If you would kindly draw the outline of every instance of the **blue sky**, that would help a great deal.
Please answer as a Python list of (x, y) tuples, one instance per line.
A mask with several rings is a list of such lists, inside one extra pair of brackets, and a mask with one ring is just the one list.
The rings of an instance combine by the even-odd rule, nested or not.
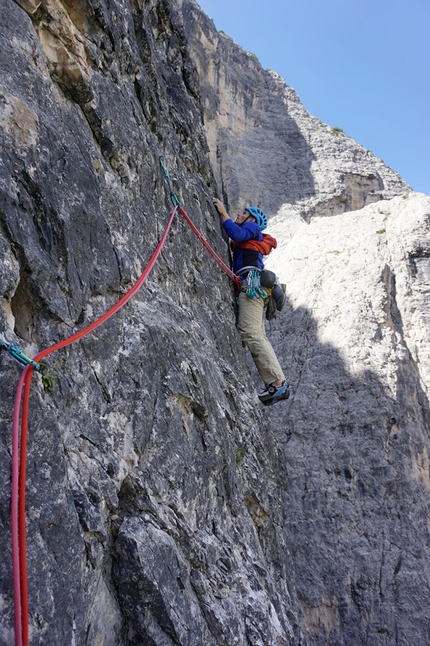
[(414, 190), (430, 194), (430, 0), (293, 0), (197, 0), (205, 13), (213, 19), (218, 30), (222, 30), (243, 48), (256, 54), (264, 68), (275, 70), (296, 90), (303, 105), (309, 112), (332, 127), (338, 127), (380, 158), (406, 180)]

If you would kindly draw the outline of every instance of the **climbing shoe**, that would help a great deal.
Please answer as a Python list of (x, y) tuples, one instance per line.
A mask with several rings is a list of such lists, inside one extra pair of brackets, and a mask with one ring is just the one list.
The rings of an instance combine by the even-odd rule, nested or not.
[(284, 382), (278, 389), (272, 385), (265, 389), (259, 396), (260, 401), (267, 406), (272, 405), (280, 401), (288, 399), (290, 394), (288, 386)]

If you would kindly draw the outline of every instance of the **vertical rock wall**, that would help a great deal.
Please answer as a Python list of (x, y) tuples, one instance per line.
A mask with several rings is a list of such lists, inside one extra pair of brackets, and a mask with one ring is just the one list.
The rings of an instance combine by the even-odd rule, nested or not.
[[(57, 375), (52, 396), (45, 393), (35, 376), (31, 396), (27, 497), (29, 616), (31, 644), (162, 644), (292, 644), (302, 642), (295, 615), (294, 587), (286, 537), (283, 532), (282, 482), (278, 451), (261, 411), (236, 333), (231, 287), (182, 219), (178, 218), (149, 281), (127, 307), (94, 334), (49, 358), (49, 368)], [(157, 158), (165, 156), (176, 190), (202, 233), (226, 259), (219, 224), (206, 202), (215, 189), (202, 122), (198, 83), (177, 5), (167, 2), (1, 2), (0, 40), (2, 153), (0, 162), (1, 332), (31, 355), (90, 323), (123, 295), (143, 270), (164, 228), (171, 208)], [(0, 644), (13, 644), (13, 612), (10, 525), (11, 426), (14, 394), (21, 368), (3, 353), (0, 359), (1, 405), (1, 448), (0, 539), (1, 545)]]
[[(48, 367), (57, 375), (52, 396), (43, 391), (39, 378), (33, 378), (28, 455), (27, 516), (30, 644), (232, 646), (425, 644), (428, 637), (429, 451), (428, 226), (429, 206), (427, 197), (408, 193), (406, 183), (360, 145), (308, 114), (291, 88), (217, 30), (195, 3), (185, 0), (112, 1), (0, 0), (0, 294), (0, 333), (31, 355), (92, 322), (129, 289), (146, 265), (164, 229), (171, 207), (158, 159), (163, 154), (184, 207), (210, 243), (228, 260), (218, 221), (209, 205), (214, 192), (223, 197), (233, 211), (247, 201), (263, 205), (280, 246), (269, 261), (287, 287), (287, 308), (270, 328), (293, 391), (290, 402), (262, 411), (256, 396), (253, 364), (238, 342), (231, 286), (181, 218), (177, 217), (159, 260), (141, 291), (115, 318), (76, 345), (52, 355)], [(10, 523), (11, 420), (15, 390), (21, 368), (3, 353), (0, 357), (0, 552), (0, 644), (14, 644)]]
[(228, 37), (215, 31), (211, 21), (201, 17), (194, 4), (186, 4), (190, 42), (202, 84), (205, 125), (216, 175), (233, 212), (251, 202), (261, 205), (272, 216), (270, 230), (280, 244), (268, 262), (287, 286), (287, 311), (271, 326), (275, 346), (294, 392), (290, 402), (270, 412), (272, 429), (283, 448), (287, 485), (285, 497), (286, 533), (291, 543), (296, 576), (300, 623), (310, 644), (396, 644), (427, 643), (430, 632), (430, 615), (424, 601), (429, 591), (429, 411), (428, 396), (429, 326), (426, 302), (429, 289), (428, 255), (429, 203), (425, 196), (414, 195), (403, 180), (373, 155), (337, 129), (329, 127), (307, 113), (294, 93), (275, 72), (263, 70), (253, 55), (238, 48)]

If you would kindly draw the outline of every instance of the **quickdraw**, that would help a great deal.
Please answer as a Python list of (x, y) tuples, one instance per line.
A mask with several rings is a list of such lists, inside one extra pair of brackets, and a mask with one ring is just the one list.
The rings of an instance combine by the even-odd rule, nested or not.
[(180, 208), (181, 204), (178, 198), (173, 190), (171, 182), (163, 157), (159, 156), (159, 162), (164, 175), (169, 187), (170, 198), (172, 202), (173, 206), (178, 206)]
[(42, 368), (41, 364), (35, 361), (29, 357), (17, 347), (10, 343), (0, 337), (0, 348), (6, 351), (17, 361), (23, 366), (29, 365), (33, 367), (36, 371), (41, 372)]
[(253, 270), (248, 273), (246, 280), (247, 286), (245, 290), (244, 290), (248, 298), (252, 299), (254, 298), (263, 299), (267, 298), (267, 293), (266, 289), (261, 286), (260, 281), (260, 277), (261, 271), (257, 270)]

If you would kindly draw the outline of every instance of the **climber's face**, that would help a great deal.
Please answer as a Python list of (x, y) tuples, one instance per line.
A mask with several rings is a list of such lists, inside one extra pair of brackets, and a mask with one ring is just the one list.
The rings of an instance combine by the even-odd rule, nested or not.
[(250, 217), (252, 217), (248, 211), (246, 210), (244, 210), (241, 214), (237, 214), (235, 222), (237, 225), (241, 225), (242, 224)]

